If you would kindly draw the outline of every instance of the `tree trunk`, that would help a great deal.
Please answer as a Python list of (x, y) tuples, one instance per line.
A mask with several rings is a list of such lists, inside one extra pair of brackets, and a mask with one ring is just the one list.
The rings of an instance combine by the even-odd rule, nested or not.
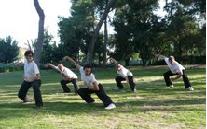
[(35, 42), (34, 55), (34, 60), (35, 62), (39, 67), (41, 54), (43, 48), (44, 34), (44, 29), (45, 15), (43, 10), (40, 6), (38, 0), (34, 0), (34, 5), (37, 13), (39, 17), (38, 32), (38, 36), (36, 44)]
[(106, 20), (104, 22), (104, 45), (103, 58), (103, 65), (106, 66), (106, 56), (107, 52), (106, 54), (107, 48), (106, 49), (108, 42), (108, 36), (107, 23), (107, 17)]
[(117, 0), (110, 0), (110, 1), (106, 7), (102, 16), (96, 27), (94, 31), (94, 33), (92, 37), (92, 39), (89, 45), (88, 49), (87, 58), (87, 62), (88, 64), (92, 64), (93, 56), (94, 49), (95, 43), (97, 40), (99, 33), (100, 30), (102, 26), (104, 21), (107, 17), (109, 12), (110, 12), (110, 10), (114, 5), (116, 1)]

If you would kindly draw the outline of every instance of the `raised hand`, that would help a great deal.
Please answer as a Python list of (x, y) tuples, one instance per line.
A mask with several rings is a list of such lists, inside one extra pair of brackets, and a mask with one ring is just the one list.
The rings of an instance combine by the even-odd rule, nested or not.
[(111, 57), (112, 58), (109, 58), (111, 63), (118, 64), (118, 63), (115, 59)]
[(69, 56), (65, 56), (63, 59), (63, 61), (68, 61), (76, 65), (76, 67), (78, 70), (81, 66), (75, 61), (70, 57)]
[(67, 56), (66, 55), (63, 59), (63, 61), (70, 61), (72, 63), (76, 64), (76, 63), (71, 57)]
[(48, 68), (49, 66), (49, 64), (44, 64), (44, 67)]

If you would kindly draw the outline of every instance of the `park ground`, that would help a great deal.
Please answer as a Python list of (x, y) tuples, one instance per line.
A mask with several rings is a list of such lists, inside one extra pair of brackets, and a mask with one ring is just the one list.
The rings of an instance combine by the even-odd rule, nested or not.
[[(204, 129), (206, 125), (206, 112), (205, 108), (206, 96), (206, 83), (205, 66), (195, 68), (187, 69), (188, 76), (195, 90), (193, 91), (188, 91), (184, 89), (182, 78), (174, 82), (174, 89), (166, 88), (162, 75), (167, 69), (166, 67), (155, 66), (151, 67), (144, 67), (139, 66), (130, 68), (135, 77), (138, 89), (137, 93), (131, 93), (126, 83), (125, 85), (125, 89), (121, 91), (112, 90), (116, 87), (114, 78), (115, 72), (113, 68), (97, 69), (99, 68), (94, 69), (97, 79), (103, 84), (106, 91), (117, 105), (116, 109), (108, 111), (104, 109), (100, 100), (94, 95), (91, 96), (95, 98), (96, 103), (92, 104), (87, 104), (78, 96), (73, 93), (63, 94), (59, 83), (60, 77), (56, 72), (49, 70), (45, 70), (41, 71), (42, 81), (42, 86), (41, 88), (44, 102), (44, 106), (42, 109), (38, 110), (34, 108), (34, 103), (26, 104), (22, 104), (16, 96), (21, 84), (23, 71), (8, 73), (0, 73), (0, 129)], [(32, 99), (33, 93), (31, 88), (28, 94)], [(71, 84), (68, 86), (73, 89)]]

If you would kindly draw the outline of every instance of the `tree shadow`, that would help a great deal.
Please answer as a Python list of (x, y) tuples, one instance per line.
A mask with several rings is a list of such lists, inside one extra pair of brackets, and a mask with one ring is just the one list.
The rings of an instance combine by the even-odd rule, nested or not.
[[(125, 85), (125, 89), (122, 91), (114, 91), (113, 88), (116, 88), (116, 83), (110, 83), (104, 84), (104, 88), (109, 96), (113, 96), (112, 99), (117, 99), (116, 106), (117, 104), (117, 109), (113, 110), (112, 112), (122, 113), (154, 111), (205, 111), (204, 104), (205, 106), (205, 87), (199, 87), (199, 85), (205, 85), (205, 82), (201, 82), (197, 81), (205, 78), (201, 77), (196, 77), (191, 80), (196, 81), (192, 83), (199, 89), (192, 92), (186, 91), (185, 92), (184, 85), (181, 89), (181, 85), (183, 85), (182, 81), (176, 82), (175, 88), (170, 89), (165, 87), (164, 80), (157, 80), (146, 82), (147, 81), (137, 82), (137, 93), (132, 93), (129, 87)], [(89, 113), (107, 114), (108, 113), (104, 108), (102, 103), (98, 99), (98, 103), (90, 104), (86, 104), (79, 96), (75, 96), (73, 93), (64, 95), (62, 95), (60, 91), (62, 90), (60, 86), (52, 85), (52, 87), (48, 88), (50, 86), (44, 86), (41, 88), (43, 96), (43, 102), (44, 100), (44, 96), (51, 95), (51, 97), (52, 98), (46, 98), (49, 100), (44, 102), (44, 107), (40, 110), (34, 110), (34, 103), (26, 105), (22, 105), (21, 103), (13, 102), (15, 103), (7, 102), (0, 102), (0, 120), (14, 118), (25, 117), (29, 114), (36, 115), (39, 113), (47, 114), (48, 113), (70, 115)], [(20, 81), (16, 80), (13, 82), (6, 82), (5, 85), (11, 83), (11, 86), (7, 87), (2, 83), (0, 89), (1, 93), (5, 94), (4, 96), (12, 97), (17, 96), (18, 91), (19, 87), (14, 87), (13, 83), (14, 84)], [(136, 73), (136, 75), (141, 76), (152, 76), (154, 75), (159, 76), (165, 70), (161, 70), (158, 74), (156, 69), (153, 72), (149, 70), (143, 73)], [(175, 99), (178, 94), (188, 95), (189, 94), (202, 96), (202, 98), (193, 98), (189, 97), (189, 99)], [(174, 95), (172, 99), (166, 100), (165, 98), (158, 100), (155, 97), (163, 94), (165, 96)], [(55, 83), (54, 80), (47, 79), (48, 75), (43, 74), (43, 80)], [(188, 72), (192, 75), (199, 75), (199, 72)], [(111, 78), (111, 76), (107, 76), (106, 78)], [(125, 99), (127, 97), (131, 97), (133, 98)], [(203, 73), (203, 69), (199, 71)], [(72, 89), (72, 85), (68, 86)], [(52, 96), (52, 95), (57, 94), (57, 96)], [(99, 74), (101, 76), (105, 76), (100, 74)], [(12, 78), (9, 78), (8, 81)], [(138, 96), (139, 98), (135, 98)]]
[(1, 103), (0, 106), (0, 111), (1, 115), (0, 116), (0, 120), (14, 118), (26, 117), (29, 115), (38, 115), (38, 113), (49, 114), (47, 113), (66, 115), (76, 115), (86, 113), (92, 113), (96, 112), (99, 113), (106, 112), (102, 103), (87, 104), (83, 101), (84, 102), (67, 102), (57, 101), (55, 102), (44, 102), (44, 105), (42, 109), (35, 109), (34, 103), (27, 104), (17, 103)]
[[(195, 105), (205, 104), (206, 99), (204, 98), (198, 98), (200, 99), (195, 99), (191, 100), (187, 99), (169, 100), (143, 100), (135, 101), (119, 102), (118, 101), (117, 106), (121, 108), (124, 107), (128, 106), (128, 107), (133, 109), (132, 111), (134, 111), (134, 109), (132, 108), (135, 108), (140, 111), (205, 111), (205, 107), (203, 105), (203, 108), (199, 107), (198, 107)], [(193, 105), (195, 106), (192, 106)]]

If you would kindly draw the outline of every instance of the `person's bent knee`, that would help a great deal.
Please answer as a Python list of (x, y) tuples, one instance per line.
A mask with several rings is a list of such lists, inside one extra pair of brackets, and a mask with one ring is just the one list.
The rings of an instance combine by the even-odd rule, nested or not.
[(120, 82), (120, 80), (118, 76), (115, 78), (116, 82)]
[(167, 77), (167, 74), (165, 73), (162, 75), (165, 77)]

